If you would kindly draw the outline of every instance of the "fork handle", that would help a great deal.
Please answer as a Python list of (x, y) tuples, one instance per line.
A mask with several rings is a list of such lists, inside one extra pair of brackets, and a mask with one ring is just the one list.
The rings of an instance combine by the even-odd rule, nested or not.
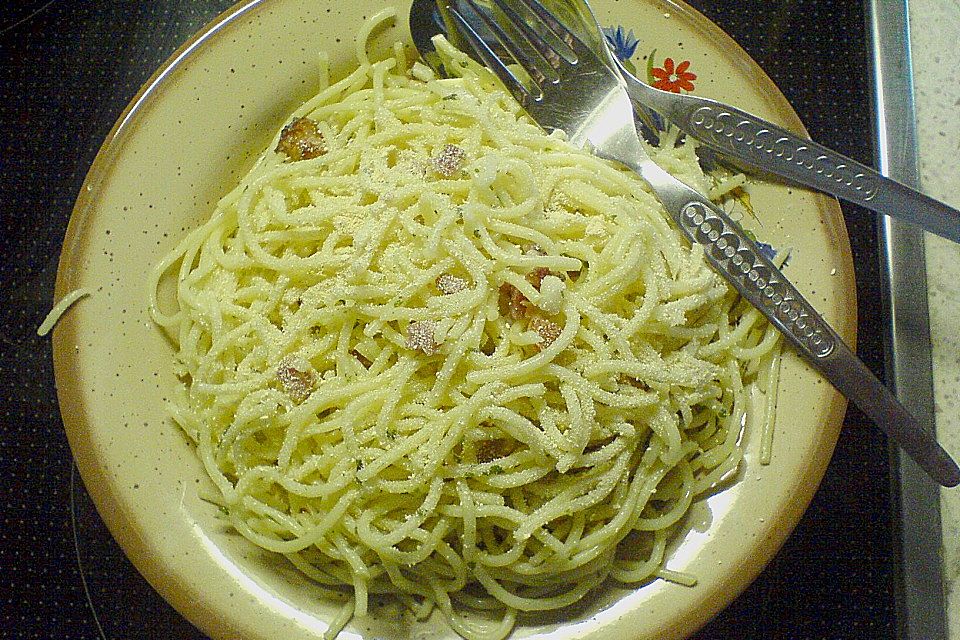
[(798, 350), (836, 389), (853, 402), (900, 446), (939, 484), (950, 487), (960, 484), (960, 469), (937, 442), (934, 435), (920, 424), (852, 351), (834, 330), (751, 239), (725, 213), (696, 191), (674, 179), (650, 161), (635, 168), (653, 187), (685, 236), (693, 243), (701, 245), (710, 264), (730, 282), (742, 296), (765, 315)]
[(956, 242), (960, 242), (960, 211), (905, 185), (885, 177), (873, 169), (817, 143), (802, 138), (771, 123), (731, 106), (697, 96), (671, 94), (647, 87), (638, 87), (639, 80), (627, 74), (627, 90), (633, 99), (644, 104), (650, 104), (678, 128), (713, 150), (738, 159), (752, 166), (784, 177), (797, 183), (835, 196), (872, 210), (908, 221), (926, 230)]

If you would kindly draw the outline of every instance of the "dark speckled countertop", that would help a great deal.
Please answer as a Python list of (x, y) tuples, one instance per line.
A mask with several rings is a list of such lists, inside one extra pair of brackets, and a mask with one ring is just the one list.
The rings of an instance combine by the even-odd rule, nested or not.
[[(0, 637), (22, 639), (149, 638), (179, 640), (203, 637), (158, 597), (128, 563), (98, 517), (75, 472), (56, 404), (49, 342), (34, 333), (50, 306), (58, 254), (75, 196), (100, 143), (136, 89), (178, 45), (231, 2), (227, 0), (178, 0), (73, 2), (53, 0), (6, 3), (0, 10), (0, 314), (0, 460), (4, 481), (0, 483), (0, 580), (3, 584)], [(897, 570), (893, 551), (896, 519), (885, 440), (856, 409), (850, 409), (835, 457), (809, 511), (780, 553), (747, 592), (696, 636), (701, 639), (891, 639), (897, 637)], [(869, 67), (862, 4), (843, 0), (698, 0), (691, 2), (736, 39), (783, 90), (815, 139), (863, 162), (871, 164)], [(881, 300), (875, 217), (843, 204), (856, 262), (859, 300)], [(884, 373), (880, 305), (866, 302), (859, 309), (859, 353), (872, 369)]]

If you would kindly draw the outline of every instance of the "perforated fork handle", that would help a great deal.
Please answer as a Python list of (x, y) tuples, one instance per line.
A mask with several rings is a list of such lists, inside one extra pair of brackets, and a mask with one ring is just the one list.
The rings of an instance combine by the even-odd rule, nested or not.
[(798, 350), (836, 389), (853, 402), (902, 448), (939, 484), (950, 487), (960, 484), (960, 469), (936, 441), (933, 433), (923, 427), (857, 357), (834, 330), (751, 239), (722, 211), (697, 192), (679, 182), (663, 189), (663, 179), (659, 167), (651, 169), (652, 163), (645, 163), (645, 171), (640, 174), (650, 181), (682, 232), (693, 243), (701, 245), (710, 264), (733, 285), (742, 296), (765, 315)]
[(875, 211), (901, 219), (955, 242), (960, 242), (960, 211), (905, 185), (884, 176), (875, 170), (824, 146), (798, 136), (758, 117), (723, 103), (693, 95), (679, 95), (650, 88), (621, 67), (627, 91), (632, 99), (659, 112), (684, 132), (716, 151), (755, 167)]

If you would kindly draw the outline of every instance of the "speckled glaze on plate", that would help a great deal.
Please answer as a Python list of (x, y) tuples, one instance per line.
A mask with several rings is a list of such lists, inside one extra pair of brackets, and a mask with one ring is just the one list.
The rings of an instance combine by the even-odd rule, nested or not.
[[(93, 292), (66, 314), (54, 331), (54, 357), (61, 412), (81, 475), (105, 522), (137, 568), (172, 605), (212, 638), (302, 640), (320, 637), (337, 609), (282, 558), (260, 552), (216, 520), (216, 508), (197, 497), (209, 484), (188, 441), (166, 415), (164, 400), (173, 383), (171, 349), (146, 313), (148, 272), (153, 264), (210, 213), (217, 200), (233, 186), (294, 107), (316, 90), (317, 51), (327, 50), (335, 77), (354, 65), (354, 36), (363, 21), (386, 5), (380, 1), (263, 0), (242, 3), (220, 16), (180, 49), (139, 92), (104, 143), (81, 190), (65, 239), (56, 289), (57, 298), (80, 286)], [(513, 637), (668, 639), (688, 636), (737, 595), (758, 574), (796, 524), (821, 479), (837, 437), (845, 407), (843, 399), (791, 353), (782, 368), (772, 466), (758, 464), (758, 433), (744, 433), (746, 459), (737, 483), (695, 506), (666, 562), (668, 568), (697, 574), (699, 583), (693, 589), (658, 581), (634, 590), (610, 586), (566, 611), (522, 620)], [(603, 25), (620, 26), (642, 35), (633, 60), (640, 72), (675, 65), (668, 82), (693, 73), (696, 94), (725, 100), (800, 133), (803, 126), (778, 89), (733, 41), (706, 19), (684, 5), (660, 0), (596, 0), (594, 7)], [(787, 274), (848, 342), (854, 337), (856, 303), (851, 252), (839, 208), (833, 199), (782, 185), (755, 184), (749, 190), (757, 218), (744, 215), (744, 224), (764, 242), (793, 251)], [(454, 634), (436, 619), (417, 625), (388, 608), (348, 625), (341, 638), (454, 638)], [(378, 34), (374, 45), (385, 49), (398, 39), (409, 41), (406, 23), (407, 3), (399, 0), (396, 24)]]

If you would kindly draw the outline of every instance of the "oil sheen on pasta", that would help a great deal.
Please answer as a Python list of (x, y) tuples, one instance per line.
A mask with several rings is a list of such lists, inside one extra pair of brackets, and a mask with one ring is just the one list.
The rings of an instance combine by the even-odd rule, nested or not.
[[(665, 548), (692, 502), (735, 473), (742, 457), (739, 439), (773, 384), (778, 337), (675, 232), (658, 202), (636, 176), (540, 131), (486, 73), (440, 41), (442, 52), (463, 77), (436, 80), (422, 65), (409, 66), (398, 46), (394, 58), (371, 62), (361, 49), (357, 71), (321, 91), (288, 120), (312, 126), (312, 153), (277, 151), (281, 134), (211, 216), (155, 268), (155, 281), (177, 278), (175, 301), (151, 300), (153, 316), (176, 344), (176, 371), (182, 383), (170, 412), (192, 441), (220, 495), (216, 498), (232, 528), (259, 546), (279, 553), (346, 603), (328, 635), (333, 636), (355, 615), (365, 615), (372, 594), (391, 594), (421, 618), (437, 608), (459, 634), (471, 638), (504, 638), (522, 612), (563, 608), (606, 581), (640, 585), (657, 578), (685, 579), (662, 567)], [(691, 149), (668, 142), (651, 152), (657, 161), (689, 183), (710, 189)]]

